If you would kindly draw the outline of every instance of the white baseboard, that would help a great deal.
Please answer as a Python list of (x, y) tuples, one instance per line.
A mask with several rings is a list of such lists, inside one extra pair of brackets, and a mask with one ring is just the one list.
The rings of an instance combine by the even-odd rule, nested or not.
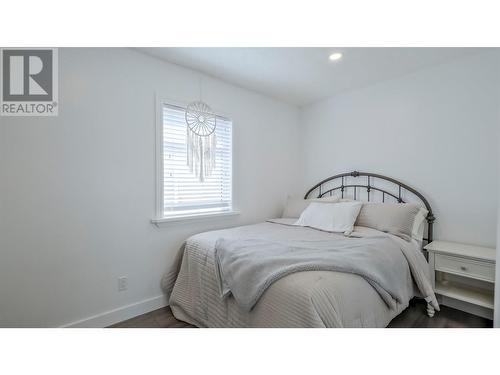
[(167, 297), (165, 295), (161, 295), (132, 304), (115, 309), (81, 320), (64, 325), (60, 328), (103, 328), (137, 316), (160, 308), (168, 305)]

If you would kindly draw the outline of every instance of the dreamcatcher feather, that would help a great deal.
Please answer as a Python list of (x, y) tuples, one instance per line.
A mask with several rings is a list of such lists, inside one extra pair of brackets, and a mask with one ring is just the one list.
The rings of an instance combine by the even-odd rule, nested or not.
[(191, 172), (198, 176), (200, 183), (204, 181), (205, 177), (209, 177), (215, 168), (216, 150), (216, 137), (215, 133), (216, 125), (216, 116), (210, 107), (206, 103), (199, 101), (188, 104), (185, 115), (187, 126), (187, 163)]

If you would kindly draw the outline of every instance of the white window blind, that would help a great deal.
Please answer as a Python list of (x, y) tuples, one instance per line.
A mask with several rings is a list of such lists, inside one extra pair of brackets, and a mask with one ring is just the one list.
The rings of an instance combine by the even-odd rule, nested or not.
[(215, 132), (216, 138), (216, 158), (215, 167), (210, 176), (205, 177), (204, 181), (200, 182), (198, 177), (190, 171), (187, 162), (187, 127), (185, 119), (185, 108), (167, 104), (163, 104), (163, 206), (164, 216), (199, 214), (232, 210), (232, 121), (217, 115)]

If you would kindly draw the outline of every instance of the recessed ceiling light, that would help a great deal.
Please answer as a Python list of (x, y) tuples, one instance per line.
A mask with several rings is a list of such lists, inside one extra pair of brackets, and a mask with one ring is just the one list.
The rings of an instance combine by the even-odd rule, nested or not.
[(332, 53), (329, 57), (330, 60), (332, 61), (336, 61), (342, 58), (343, 54), (338, 52), (336, 53)]

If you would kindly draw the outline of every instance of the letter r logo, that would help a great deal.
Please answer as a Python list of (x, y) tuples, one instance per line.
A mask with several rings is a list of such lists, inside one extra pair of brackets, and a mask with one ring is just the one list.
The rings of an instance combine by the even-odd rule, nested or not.
[(3, 102), (12, 101), (20, 102), (27, 101), (36, 101), (41, 102), (53, 100), (53, 51), (49, 49), (35, 49), (31, 50), (15, 49), (9, 50), (4, 48), (2, 58), (3, 74), (2, 78), (3, 86)]

